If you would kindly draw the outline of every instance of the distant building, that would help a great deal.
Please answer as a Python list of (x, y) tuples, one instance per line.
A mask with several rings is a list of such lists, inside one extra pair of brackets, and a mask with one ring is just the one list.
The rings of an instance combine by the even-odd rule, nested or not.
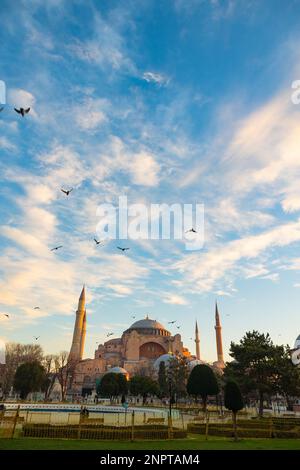
[[(84, 347), (86, 332), (87, 316), (85, 306), (85, 288), (83, 287), (79, 300), (75, 323), (72, 344), (68, 360), (76, 365), (70, 386), (69, 395), (85, 395), (90, 393), (95, 387), (96, 382), (107, 372), (124, 373), (127, 377), (143, 373), (156, 374), (158, 370), (160, 361), (168, 362), (171, 357), (178, 356), (183, 356), (190, 362), (191, 368), (195, 365), (202, 362), (200, 358), (200, 345), (199, 332), (197, 322), (195, 329), (195, 356), (184, 345), (180, 334), (173, 335), (159, 322), (148, 317), (135, 322), (124, 332), (120, 338), (113, 338), (98, 346), (92, 359), (83, 359)], [(217, 304), (216, 307), (216, 325), (217, 361), (212, 365), (217, 368), (222, 369), (224, 365), (220, 319)]]

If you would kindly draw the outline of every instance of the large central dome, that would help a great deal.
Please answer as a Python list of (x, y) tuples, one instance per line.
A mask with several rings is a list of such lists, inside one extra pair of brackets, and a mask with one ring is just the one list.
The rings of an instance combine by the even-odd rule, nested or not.
[(129, 331), (135, 330), (140, 333), (145, 334), (152, 335), (150, 334), (157, 335), (170, 336), (170, 332), (168, 332), (162, 324), (155, 320), (151, 319), (147, 316), (145, 319), (139, 320), (133, 323), (126, 332), (131, 332)]

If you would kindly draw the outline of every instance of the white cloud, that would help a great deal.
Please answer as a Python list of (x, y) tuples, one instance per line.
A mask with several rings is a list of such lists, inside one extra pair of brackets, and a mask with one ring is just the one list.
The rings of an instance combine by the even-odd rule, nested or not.
[(189, 303), (187, 299), (186, 299), (180, 295), (173, 293), (169, 292), (171, 293), (166, 293), (163, 299), (163, 302), (168, 304), (181, 305), (186, 305)]
[(166, 76), (162, 74), (148, 71), (150, 72), (144, 72), (142, 78), (149, 83), (155, 83), (161, 86), (163, 85), (167, 85), (169, 83), (170, 79)]
[[(197, 285), (203, 291), (209, 291), (213, 289), (218, 281), (225, 278), (230, 274), (239, 269), (240, 262), (247, 260), (256, 258), (274, 247), (283, 247), (300, 240), (300, 220), (294, 222), (283, 224), (256, 235), (251, 235), (223, 244), (225, 245), (211, 247), (210, 251), (202, 254), (196, 253), (186, 256), (174, 264), (174, 269), (178, 270), (185, 276), (186, 282)], [(263, 274), (264, 270), (259, 273)]]
[(79, 127), (84, 130), (94, 130), (107, 121), (107, 117), (104, 111), (108, 104), (107, 100), (95, 99), (90, 98), (80, 105), (75, 107), (74, 111), (75, 115), (75, 120)]
[(159, 181), (159, 174), (160, 166), (152, 155), (144, 151), (141, 151), (133, 156), (128, 163), (129, 170), (132, 176), (132, 180), (134, 184), (148, 186), (156, 186)]

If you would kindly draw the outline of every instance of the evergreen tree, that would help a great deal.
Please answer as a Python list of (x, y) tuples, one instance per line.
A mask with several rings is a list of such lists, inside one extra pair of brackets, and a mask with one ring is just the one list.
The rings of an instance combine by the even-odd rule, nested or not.
[(143, 376), (134, 376), (130, 379), (129, 384), (129, 388), (130, 392), (133, 396), (137, 396), (141, 395), (143, 399), (143, 404), (145, 403), (148, 395), (159, 395), (159, 388), (158, 383), (149, 377)]
[(219, 386), (213, 371), (209, 366), (204, 364), (200, 364), (195, 366), (192, 370), (189, 376), (187, 384), (187, 390), (188, 394), (196, 397), (201, 396), (202, 401), (203, 405), (203, 411), (207, 411), (207, 399), (209, 395), (217, 395), (219, 391)]
[(17, 369), (14, 378), (14, 387), (16, 391), (20, 393), (20, 398), (25, 400), (29, 393), (44, 390), (47, 379), (46, 371), (40, 363), (36, 361), (31, 362), (27, 362), (20, 365)]
[(234, 439), (237, 440), (237, 414), (244, 406), (242, 397), (240, 389), (236, 383), (232, 381), (228, 381), (225, 385), (224, 396), (224, 403), (226, 408), (232, 411), (234, 436)]
[(126, 378), (123, 374), (108, 373), (103, 376), (101, 380), (97, 386), (97, 395), (110, 398), (111, 402), (120, 395), (126, 395), (128, 391), (128, 384)]
[(285, 395), (288, 401), (290, 395), (299, 396), (300, 391), (299, 376), (298, 372), (292, 366), (287, 348), (274, 345), (269, 334), (262, 334), (256, 331), (247, 332), (239, 343), (231, 343), (230, 350), (230, 355), (235, 359), (230, 363), (228, 363), (224, 371), (225, 377), (238, 383), (241, 389), (244, 394), (252, 392), (257, 394), (259, 402), (259, 415), (263, 416), (263, 405), (266, 397), (276, 393), (281, 393)]
[(160, 394), (161, 398), (168, 396), (169, 391), (168, 386), (168, 382), (165, 363), (163, 360), (159, 365), (158, 381)]

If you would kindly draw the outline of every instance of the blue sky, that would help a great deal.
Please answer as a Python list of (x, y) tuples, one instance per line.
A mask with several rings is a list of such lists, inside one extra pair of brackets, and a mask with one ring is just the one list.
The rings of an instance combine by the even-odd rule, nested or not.
[[(1, 312), (10, 314), (10, 318), (0, 317), (0, 335), (3, 340), (30, 342), (38, 335), (45, 351), (53, 353), (70, 347), (75, 311), (82, 284), (87, 286), (88, 314), (86, 356), (92, 356), (97, 341), (104, 341), (109, 330), (118, 335), (133, 322), (132, 314), (141, 319), (147, 314), (165, 324), (176, 319), (185, 344), (194, 353), (193, 332), (196, 317), (200, 328), (202, 358), (211, 361), (216, 359), (214, 328), (214, 301), (218, 299), (226, 357), (231, 340), (238, 341), (248, 329), (269, 332), (276, 343), (293, 344), (299, 332), (300, 246), (300, 107), (291, 102), (291, 83), (299, 78), (300, 1), (213, 0), (65, 1), (16, 1), (1, 1), (1, 46), (0, 77), (7, 85), (7, 104), (0, 116), (1, 227), (0, 238)], [(182, 241), (128, 240), (131, 251), (124, 255), (116, 250), (117, 240), (99, 248), (93, 242), (98, 220), (95, 209), (103, 202), (116, 203), (119, 195), (127, 195), (129, 203), (203, 203), (205, 207), (205, 244), (201, 251), (187, 252)], [(13, 106), (31, 106), (31, 111), (24, 119), (13, 111)], [(60, 187), (75, 187), (67, 199), (61, 192)], [(49, 249), (61, 243), (64, 248), (55, 254)]]

